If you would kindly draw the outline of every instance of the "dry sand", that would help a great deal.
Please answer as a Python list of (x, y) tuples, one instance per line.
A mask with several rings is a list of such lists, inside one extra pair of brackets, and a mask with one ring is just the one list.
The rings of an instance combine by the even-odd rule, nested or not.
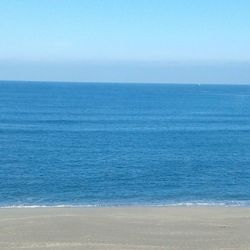
[(250, 208), (225, 208), (193, 207), (189, 208), (181, 207), (133, 207), (127, 208), (124, 207), (120, 208), (40, 208), (0, 209), (0, 250), (19, 249), (55, 250), (76, 249), (110, 250), (117, 249), (146, 249), (144, 250), (167, 249), (171, 250), (178, 249), (228, 249), (250, 249)]

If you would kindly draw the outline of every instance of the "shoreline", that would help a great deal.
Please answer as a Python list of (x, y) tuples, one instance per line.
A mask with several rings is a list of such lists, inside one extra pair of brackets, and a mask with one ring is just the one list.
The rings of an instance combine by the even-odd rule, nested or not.
[(142, 249), (169, 249), (173, 250), (188, 249), (199, 249), (203, 250), (224, 249), (250, 249), (250, 208), (241, 207), (153, 207), (128, 207), (73, 207), (69, 208), (61, 207), (54, 208), (50, 207), (36, 208), (4, 208), (0, 209), (0, 249), (10, 250), (11, 249), (37, 249), (41, 250), (90, 249), (96, 250), (103, 249), (133, 250)]
[(0, 205), (0, 209), (13, 209), (34, 208), (139, 208), (173, 208), (208, 208), (250, 208), (250, 202), (248, 201), (246, 202), (227, 202), (229, 203), (223, 202), (187, 202), (159, 204), (142, 204), (138, 203), (132, 204), (71, 204), (73, 205), (67, 204), (59, 204), (51, 205), (43, 204), (45, 205), (40, 204), (28, 205)]

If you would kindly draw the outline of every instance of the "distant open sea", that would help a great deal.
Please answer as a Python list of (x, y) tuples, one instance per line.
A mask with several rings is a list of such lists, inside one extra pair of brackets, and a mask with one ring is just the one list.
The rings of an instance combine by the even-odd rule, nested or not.
[(97, 84), (18, 82), (2, 82), (0, 84), (0, 206), (105, 206), (136, 205), (215, 205), (250, 206), (250, 86), (239, 85), (149, 84)]

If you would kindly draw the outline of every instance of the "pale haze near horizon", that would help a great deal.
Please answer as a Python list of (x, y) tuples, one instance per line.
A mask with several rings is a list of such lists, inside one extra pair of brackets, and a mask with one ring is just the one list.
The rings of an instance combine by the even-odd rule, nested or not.
[(238, 0), (204, 1), (192, 0), (188, 1), (180, 0), (175, 1), (159, 0), (152, 1), (148, 0), (130, 1), (108, 0), (104, 1), (98, 0), (89, 1), (49, 0), (38, 1), (32, 0), (1, 0), (0, 5), (0, 80), (67, 81), (100, 82), (143, 82), (176, 83), (250, 83), (250, 0)]

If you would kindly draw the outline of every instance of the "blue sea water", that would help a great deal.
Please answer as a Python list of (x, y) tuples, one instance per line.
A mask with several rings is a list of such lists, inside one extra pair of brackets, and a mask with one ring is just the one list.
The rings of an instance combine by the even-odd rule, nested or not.
[(211, 85), (107, 84), (101, 84), (0, 82), (0, 206), (28, 206), (127, 205), (215, 204), (230, 205), (250, 205), (250, 86)]

